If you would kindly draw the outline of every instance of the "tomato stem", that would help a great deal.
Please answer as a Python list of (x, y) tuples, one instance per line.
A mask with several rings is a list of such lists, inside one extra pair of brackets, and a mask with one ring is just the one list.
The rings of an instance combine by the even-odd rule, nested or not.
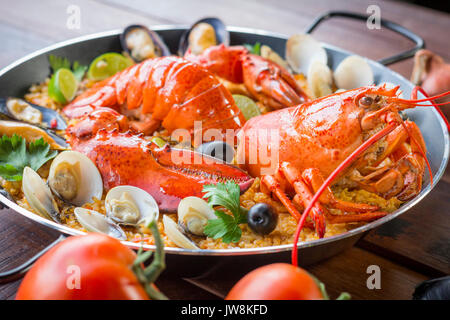
[(350, 294), (346, 292), (342, 292), (336, 300), (349, 300), (351, 299), (351, 295)]
[(152, 256), (153, 252), (149, 251), (144, 252), (142, 247), (139, 249), (137, 258), (134, 262), (132, 269), (140, 283), (145, 289), (149, 297), (154, 300), (166, 300), (168, 299), (162, 292), (158, 291), (154, 285), (154, 283), (158, 277), (166, 267), (165, 262), (165, 258), (164, 245), (155, 221), (152, 221), (147, 227), (150, 229), (154, 238), (156, 248), (153, 260), (148, 267), (145, 268), (141, 265), (146, 262)]

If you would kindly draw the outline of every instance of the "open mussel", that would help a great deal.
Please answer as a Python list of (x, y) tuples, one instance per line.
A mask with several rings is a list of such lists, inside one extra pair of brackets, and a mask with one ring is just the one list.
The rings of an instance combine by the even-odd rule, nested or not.
[(159, 214), (159, 208), (154, 198), (144, 190), (137, 187), (127, 185), (123, 185), (112, 188), (107, 194), (105, 200), (105, 204), (107, 215), (110, 219), (121, 225), (133, 226), (137, 226), (141, 224), (148, 225), (149, 222), (158, 220)]
[(78, 207), (74, 209), (74, 213), (78, 221), (87, 231), (92, 232), (103, 233), (115, 238), (122, 240), (126, 240), (127, 238), (125, 233), (120, 226), (119, 226), (110, 219), (104, 215), (96, 211), (84, 208)]
[(146, 59), (171, 55), (170, 51), (160, 36), (155, 32), (142, 25), (131, 25), (126, 27), (120, 37), (121, 46), (126, 53), (136, 62), (140, 62)]
[(185, 53), (188, 49), (191, 49), (193, 54), (197, 55), (203, 52), (208, 47), (220, 44), (229, 45), (229, 34), (224, 23), (220, 19), (212, 17), (204, 18), (194, 23), (188, 30), (184, 32), (180, 39), (178, 54), (183, 57)]
[(10, 137), (16, 134), (24, 138), (27, 142), (31, 142), (41, 138), (47, 143), (49, 144), (52, 149), (58, 150), (62, 150), (67, 149), (68, 146), (66, 140), (51, 130), (41, 128), (37, 126), (22, 122), (7, 120), (0, 120), (0, 136), (6, 135)]
[(88, 157), (81, 153), (76, 151), (64, 151), (54, 158), (50, 167), (48, 183), (52, 191), (60, 198), (64, 201), (73, 205), (80, 206), (93, 201), (93, 198), (101, 199), (103, 192), (103, 184), (101, 176), (96, 166)]
[(67, 126), (65, 121), (57, 111), (30, 103), (22, 99), (11, 97), (0, 97), (0, 116), (4, 119), (14, 120), (31, 124), (41, 127), (56, 130), (65, 130)]

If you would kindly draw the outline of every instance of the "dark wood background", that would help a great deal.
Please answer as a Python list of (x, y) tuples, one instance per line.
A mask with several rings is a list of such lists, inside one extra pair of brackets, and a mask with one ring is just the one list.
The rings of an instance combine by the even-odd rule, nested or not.
[[(398, 23), (422, 36), (428, 48), (450, 61), (450, 44), (446, 35), (450, 27), (450, 15), (421, 7), (393, 1), (324, 0), (298, 1), (293, 0), (215, 1), (186, 0), (164, 1), (129, 1), (109, 0), (12, 1), (0, 0), (2, 11), (0, 18), (0, 38), (2, 45), (0, 52), (0, 68), (29, 53), (59, 41), (90, 33), (120, 28), (133, 23), (141, 23), (149, 25), (164, 24), (190, 24), (203, 16), (218, 16), (230, 25), (265, 29), (286, 34), (300, 33), (317, 15), (330, 10), (346, 10), (365, 13), (369, 5), (375, 4), (381, 7), (381, 17)], [(409, 299), (416, 284), (426, 279), (436, 277), (450, 273), (450, 198), (450, 169), (427, 198), (409, 212), (369, 233), (352, 248), (333, 258), (307, 268), (326, 284), (332, 297), (343, 291), (350, 292), (355, 299)], [(364, 23), (334, 19), (320, 26), (314, 35), (320, 40), (338, 46), (373, 59), (378, 59), (398, 52), (412, 46), (410, 42), (387, 30), (368, 30)], [(53, 230), (35, 224), (10, 210), (0, 210), (0, 272), (18, 265), (33, 255), (58, 236)], [(158, 282), (159, 286), (171, 299), (222, 299), (235, 282), (247, 272), (246, 265), (237, 270), (218, 269), (207, 275), (193, 279), (180, 279), (162, 276)], [(369, 290), (366, 285), (367, 275), (366, 270), (369, 265), (378, 265), (381, 269), (381, 290)], [(67, 10), (70, 5), (77, 5), (81, 11), (81, 29), (70, 30), (66, 26), (68, 15)], [(0, 286), (0, 299), (13, 299), (20, 281)], [(413, 64), (411, 59), (390, 67), (409, 79)]]

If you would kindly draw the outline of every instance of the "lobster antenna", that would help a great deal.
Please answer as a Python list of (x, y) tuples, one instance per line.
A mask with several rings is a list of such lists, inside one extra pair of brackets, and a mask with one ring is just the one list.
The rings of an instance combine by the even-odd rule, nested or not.
[[(450, 95), (450, 91), (445, 92), (441, 94), (435, 96), (429, 97), (421, 87), (416, 86), (413, 90), (412, 95), (415, 93), (415, 99), (411, 99), (411, 100), (397, 98), (395, 101), (400, 102), (410, 103), (413, 102), (414, 104), (422, 102), (426, 102)], [(419, 91), (423, 94), (424, 94), (426, 98), (422, 99), (417, 99), (417, 91)], [(449, 102), (439, 104), (439, 105), (443, 105), (450, 104), (450, 100)]]
[[(438, 106), (439, 105), (444, 105), (442, 104), (437, 104), (433, 102), (435, 101), (430, 100), (431, 104), (435, 107), (436, 110), (439, 114), (443, 120), (447, 127), (448, 131), (450, 131), (450, 125), (446, 117)], [(421, 92), (424, 96), (431, 99), (436, 97), (432, 97), (430, 98), (423, 88), (419, 87), (420, 86), (415, 86), (412, 91), (411, 96), (415, 98), (417, 98), (417, 91)], [(450, 92), (446, 92), (447, 95)]]
[(329, 176), (321, 186), (312, 199), (304, 211), (298, 224), (294, 238), (293, 248), (291, 258), (293, 266), (298, 266), (298, 257), (297, 252), (299, 235), (312, 208), (315, 204), (320, 196), (336, 177), (339, 173), (346, 169), (352, 162), (355, 159), (364, 152), (371, 146), (378, 141), (384, 137), (395, 129), (396, 125), (395, 123), (391, 123), (386, 127), (367, 140), (362, 144), (339, 165)]

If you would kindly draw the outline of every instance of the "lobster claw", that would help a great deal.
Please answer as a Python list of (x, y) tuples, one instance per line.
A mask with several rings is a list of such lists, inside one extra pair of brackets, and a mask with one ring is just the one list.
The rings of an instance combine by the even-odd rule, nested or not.
[(142, 134), (137, 134), (129, 129), (125, 118), (113, 110), (106, 108), (98, 108), (97, 110), (86, 116), (76, 123), (68, 127), (67, 132), (72, 149), (88, 156), (98, 166), (106, 191), (118, 185), (132, 185), (145, 190), (153, 196), (157, 202), (161, 211), (166, 212), (175, 212), (181, 199), (190, 196), (202, 197), (204, 185), (232, 180), (238, 183), (242, 193), (253, 184), (253, 179), (240, 169), (225, 163), (220, 160), (186, 149), (180, 149), (172, 148), (167, 144), (161, 147), (154, 143), (143, 138)]
[(242, 170), (234, 166), (227, 164), (219, 159), (213, 158), (191, 150), (172, 148), (167, 144), (161, 148), (153, 144), (150, 147), (151, 153), (157, 165), (157, 174), (152, 174), (152, 184), (156, 190), (149, 192), (154, 196), (160, 207), (160, 210), (171, 212), (176, 211), (179, 201), (188, 196), (193, 196), (202, 197), (203, 193), (203, 186), (209, 184), (216, 184), (220, 182), (233, 181), (238, 184), (242, 193), (246, 191), (252, 184), (254, 179)]

